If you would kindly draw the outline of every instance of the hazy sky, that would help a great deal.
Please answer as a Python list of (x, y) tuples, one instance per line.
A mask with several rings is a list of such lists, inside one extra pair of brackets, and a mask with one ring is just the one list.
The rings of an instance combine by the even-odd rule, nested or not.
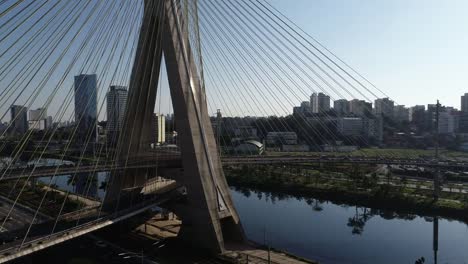
[(439, 98), (443, 104), (460, 108), (460, 95), (468, 91), (468, 11), (468, 1), (464, 0), (301, 0), (271, 0), (271, 3), (300, 26), (360, 72), (391, 97), (399, 104), (411, 105), (432, 103)]

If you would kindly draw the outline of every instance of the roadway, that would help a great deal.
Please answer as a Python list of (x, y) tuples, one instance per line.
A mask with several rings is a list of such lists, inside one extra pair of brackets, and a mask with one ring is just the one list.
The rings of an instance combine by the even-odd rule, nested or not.
[[(374, 158), (358, 157), (322, 156), (305, 156), (282, 155), (280, 156), (225, 156), (221, 157), (223, 165), (240, 165), (245, 164), (249, 165), (274, 164), (278, 165), (301, 164), (338, 164), (389, 165), (399, 165), (447, 169), (454, 170), (468, 170), (468, 162), (438, 161), (419, 159), (392, 159)], [(56, 166), (43, 166), (35, 168), (17, 168), (0, 171), (0, 180), (13, 180), (27, 178), (47, 177), (52, 175), (59, 176), (72, 175), (76, 173), (91, 173), (109, 171), (119, 171), (133, 169), (170, 168), (182, 168), (182, 162), (179, 156), (155, 156), (147, 155), (123, 162), (113, 162), (97, 164), (98, 163), (79, 166), (68, 165)]]
[[(16, 203), (12, 210), (13, 201), (3, 196), (0, 196), (0, 233), (17, 230), (26, 227), (30, 225), (34, 218), (35, 210), (29, 208), (23, 205)], [(34, 221), (34, 224), (42, 223), (48, 219), (46, 217), (39, 214)], [(4, 225), (2, 227), (1, 225), (4, 221), (6, 217), (7, 218)]]
[(69, 240), (81, 236), (122, 221), (140, 214), (156, 206), (177, 198), (184, 192), (180, 189), (176, 189), (163, 195), (160, 195), (130, 207), (111, 214), (104, 214), (103, 212), (99, 218), (87, 221), (83, 218), (83, 224), (76, 225), (76, 221), (70, 222), (65, 221), (56, 226), (56, 231), (52, 235), (50, 227), (53, 223), (36, 226), (36, 230), (31, 230), (30, 236), (23, 244), (21, 239), (15, 240), (0, 247), (0, 264), (38, 251)]

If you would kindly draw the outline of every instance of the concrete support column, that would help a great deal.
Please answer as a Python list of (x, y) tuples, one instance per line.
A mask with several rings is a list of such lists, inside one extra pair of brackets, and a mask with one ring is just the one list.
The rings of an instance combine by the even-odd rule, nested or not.
[[(244, 241), (244, 234), (225, 179), (207, 107), (206, 97), (199, 80), (198, 73), (190, 45), (186, 37), (188, 28), (185, 23), (179, 6), (172, 0), (145, 0), (145, 13), (135, 62), (132, 73), (124, 127), (119, 142), (119, 157), (121, 161), (138, 153), (144, 152), (149, 139), (151, 119), (156, 99), (156, 92), (162, 55), (164, 53), (182, 157), (183, 171), (176, 181), (187, 188), (187, 198), (185, 203), (177, 205), (176, 212), (182, 219), (181, 238), (197, 247), (205, 248), (217, 253), (223, 252), (225, 240), (240, 242)], [(122, 189), (142, 185), (147, 176), (138, 174), (138, 171), (131, 171), (110, 177), (112, 182), (108, 190), (107, 201), (118, 200)]]

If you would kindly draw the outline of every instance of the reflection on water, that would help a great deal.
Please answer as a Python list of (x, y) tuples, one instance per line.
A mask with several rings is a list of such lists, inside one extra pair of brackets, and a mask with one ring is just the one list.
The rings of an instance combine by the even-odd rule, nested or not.
[[(468, 243), (468, 229), (466, 224), (437, 217), (422, 217), (416, 215), (333, 203), (328, 201), (255, 191), (247, 189), (232, 189), (233, 199), (248, 237), (259, 243), (267, 243), (276, 248), (283, 249), (297, 255), (319, 261), (321, 263), (459, 263), (468, 263), (468, 252), (465, 247)], [(93, 175), (87, 174), (80, 174), (57, 177), (41, 177), (38, 181), (53, 185), (60, 189), (100, 199), (104, 197), (108, 172), (101, 172)]]
[(435, 217), (425, 217), (382, 210), (335, 204), (331, 202), (248, 190), (244, 189), (232, 189), (233, 198), (247, 234), (249, 238), (259, 243), (267, 242), (273, 247), (285, 250), (297, 255), (316, 260), (322, 263), (414, 263), (418, 260), (423, 261), (419, 263), (437, 263), (437, 257), (439, 263), (468, 263), (468, 252), (465, 247), (468, 243), (468, 229), (466, 223)]
[(102, 200), (105, 195), (105, 188), (109, 172), (99, 172), (94, 174), (86, 173), (78, 173), (71, 175), (66, 175), (54, 177), (44, 177), (38, 178), (39, 181), (45, 184), (53, 186), (61, 190), (79, 194), (84, 196), (98, 199)]

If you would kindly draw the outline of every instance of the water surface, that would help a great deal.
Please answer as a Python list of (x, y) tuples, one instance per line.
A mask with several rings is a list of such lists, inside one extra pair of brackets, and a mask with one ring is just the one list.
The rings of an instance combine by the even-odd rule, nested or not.
[[(285, 196), (280, 197), (267, 193), (232, 189), (233, 199), (248, 237), (253, 240), (260, 243), (266, 242), (276, 248), (285, 250), (297, 255), (324, 263), (414, 263), (419, 257), (424, 257), (427, 263), (434, 263), (433, 239), (435, 222), (433, 217), (426, 217), (360, 208), (352, 206), (338, 205), (331, 202)], [(438, 217), (438, 238), (437, 242), (438, 263), (468, 263), (468, 226), (464, 223)]]

